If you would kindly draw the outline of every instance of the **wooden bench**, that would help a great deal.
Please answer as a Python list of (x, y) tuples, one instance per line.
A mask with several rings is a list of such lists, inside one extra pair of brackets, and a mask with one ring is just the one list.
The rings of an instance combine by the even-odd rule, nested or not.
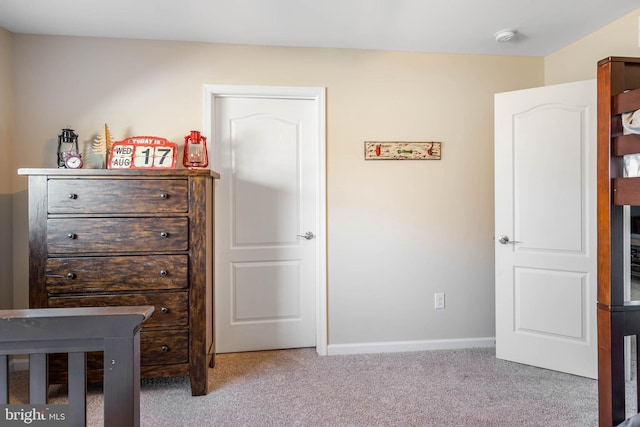
[(68, 417), (71, 426), (84, 426), (86, 422), (86, 353), (92, 351), (104, 351), (104, 378), (103, 382), (104, 404), (104, 425), (108, 427), (140, 426), (140, 339), (139, 335), (141, 324), (150, 317), (154, 310), (153, 306), (130, 306), (124, 307), (68, 308), (52, 308), (17, 310), (0, 310), (0, 404), (9, 404), (9, 356), (29, 354), (29, 404), (46, 404), (48, 398), (47, 353), (68, 353), (69, 361), (68, 392)]

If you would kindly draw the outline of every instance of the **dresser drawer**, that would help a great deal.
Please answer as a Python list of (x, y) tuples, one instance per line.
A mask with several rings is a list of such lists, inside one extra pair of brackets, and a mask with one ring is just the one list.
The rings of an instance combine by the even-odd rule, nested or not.
[[(141, 331), (140, 336), (140, 363), (142, 366), (187, 363), (189, 354), (188, 350), (189, 336), (187, 331), (153, 331), (149, 332)], [(103, 352), (93, 352), (88, 354), (87, 365), (89, 369), (102, 369), (103, 365)]]
[(183, 289), (188, 288), (188, 255), (149, 255), (144, 256), (86, 257), (62, 258), (48, 258), (46, 262), (46, 289), (49, 294), (102, 292)]
[(47, 220), (47, 250), (49, 254), (80, 254), (89, 253), (140, 252), (183, 251), (188, 250), (188, 218), (184, 217), (168, 218), (140, 217), (136, 218), (56, 218)]
[(48, 298), (48, 306), (52, 308), (65, 307), (93, 307), (116, 306), (153, 305), (155, 310), (150, 318), (143, 324), (143, 328), (187, 326), (189, 316), (188, 291), (174, 292), (131, 294), (126, 293), (114, 295), (66, 296), (55, 296)]
[[(188, 363), (189, 351), (189, 333), (185, 330), (172, 331), (160, 331), (140, 332), (140, 366), (167, 365)], [(67, 383), (66, 375), (68, 364), (67, 354), (51, 354), (49, 357), (49, 370), (53, 377), (53, 383)], [(87, 355), (87, 369), (92, 381), (102, 381), (103, 357), (103, 352), (89, 352)]]
[(173, 212), (188, 212), (188, 181), (184, 179), (157, 179), (151, 180), (117, 179), (49, 179), (48, 184), (48, 213), (121, 213), (154, 212), (164, 213)]
[(188, 363), (189, 350), (189, 336), (187, 331), (142, 331), (140, 335), (140, 346), (141, 354), (140, 361), (141, 365), (158, 365), (184, 363)]

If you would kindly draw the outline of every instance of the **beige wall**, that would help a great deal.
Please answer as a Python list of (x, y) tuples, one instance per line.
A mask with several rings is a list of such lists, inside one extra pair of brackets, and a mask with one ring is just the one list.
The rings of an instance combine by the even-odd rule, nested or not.
[(10, 170), (12, 145), (10, 142), (13, 117), (12, 112), (12, 105), (13, 95), (12, 91), (13, 73), (13, 34), (1, 28), (0, 29), (0, 135), (0, 148), (3, 154), (0, 158), (0, 194), (11, 194), (13, 171)]
[(13, 256), (12, 237), (13, 233), (12, 208), (12, 178), (14, 174), (12, 167), (12, 123), (13, 119), (12, 110), (13, 52), (12, 47), (13, 35), (0, 27), (0, 152), (4, 153), (0, 157), (0, 282), (0, 309), (12, 308), (13, 302)]
[[(20, 155), (0, 157), (0, 308), (9, 307), (13, 292), (14, 307), (27, 306), (27, 223), (26, 178), (14, 176), (18, 167), (55, 167), (56, 137), (62, 127), (73, 126), (88, 144), (105, 121), (117, 138), (139, 134), (156, 134), (179, 142), (187, 130), (202, 127), (202, 87), (203, 83), (323, 86), (327, 88), (327, 142), (329, 331), (331, 344), (372, 343), (494, 336), (493, 240), (493, 94), (522, 88), (595, 78), (595, 63), (606, 56), (638, 56), (638, 10), (545, 58), (453, 55), (331, 49), (303, 49), (16, 35), (0, 29), (0, 148), (6, 155), (15, 147)], [(365, 162), (362, 158), (364, 140), (434, 140), (443, 142), (443, 160), (432, 162)], [(447, 310), (433, 310), (433, 292), (447, 293)], [(14, 293), (6, 282), (13, 280)]]
[[(21, 147), (31, 155), (16, 158), (12, 167), (54, 167), (56, 138), (61, 128), (70, 124), (87, 144), (106, 121), (116, 138), (140, 134), (160, 135), (179, 142), (188, 130), (202, 128), (203, 84), (326, 86), (327, 90), (328, 287), (330, 344), (347, 344), (485, 337), (494, 337), (493, 196), (493, 93), (537, 86), (543, 84), (543, 58), (427, 54), (337, 49), (297, 49), (208, 44), (15, 35), (15, 128), (20, 130)], [(442, 161), (364, 162), (363, 147), (364, 140), (415, 140), (443, 142)], [(448, 308), (436, 311), (433, 307), (433, 292), (446, 292)], [(19, 305), (27, 304), (26, 282), (18, 281), (15, 290)], [(16, 240), (27, 242), (26, 222), (17, 226)], [(13, 189), (18, 194), (26, 189), (27, 179), (19, 176)], [(26, 278), (26, 261), (15, 261), (15, 269)], [(26, 218), (26, 199), (22, 199), (15, 211)], [(16, 251), (19, 259), (26, 255), (26, 244)]]
[(637, 10), (621, 18), (593, 33), (546, 57), (545, 62), (545, 81), (546, 85), (596, 78), (597, 62), (602, 59), (611, 56), (629, 56), (636, 57), (640, 56), (640, 40), (639, 31), (640, 9)]

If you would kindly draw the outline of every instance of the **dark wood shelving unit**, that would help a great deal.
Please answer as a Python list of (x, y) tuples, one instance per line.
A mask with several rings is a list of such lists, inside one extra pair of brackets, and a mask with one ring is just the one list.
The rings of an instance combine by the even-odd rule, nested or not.
[(640, 335), (640, 301), (625, 301), (624, 293), (625, 279), (625, 223), (624, 206), (640, 206), (640, 177), (624, 177), (624, 155), (640, 154), (640, 135), (624, 135), (622, 123), (622, 114), (640, 109), (640, 58), (610, 57), (598, 62), (597, 78), (598, 82), (598, 122), (597, 129), (598, 151), (598, 181), (597, 185), (598, 209), (598, 298), (597, 311), (598, 333), (598, 381), (599, 425), (603, 427), (615, 426), (624, 421), (626, 416), (625, 403), (625, 368), (624, 337)]

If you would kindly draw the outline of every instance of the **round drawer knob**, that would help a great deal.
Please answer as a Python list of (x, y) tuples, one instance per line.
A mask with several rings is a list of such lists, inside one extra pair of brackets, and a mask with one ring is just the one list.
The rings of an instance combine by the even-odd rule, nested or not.
[(162, 307), (160, 311), (165, 314), (169, 312), (169, 309), (166, 307)]
[(163, 193), (160, 195), (161, 199), (166, 199), (170, 196), (166, 193)]
[(161, 350), (164, 354), (165, 353), (169, 351), (169, 347), (165, 345), (164, 344), (161, 348)]
[(165, 238), (167, 238), (169, 234), (166, 232), (161, 232), (160, 235), (160, 237)]
[(69, 199), (77, 199), (77, 194), (71, 193), (69, 193), (68, 196)]
[(161, 269), (160, 274), (162, 277), (166, 277), (168, 273), (167, 272), (166, 270), (162, 270)]
[(68, 279), (72, 279), (75, 278), (75, 274), (71, 272), (70, 272), (66, 274), (66, 276)]
[(77, 235), (74, 233), (68, 233), (67, 236), (70, 239), (76, 239)]

